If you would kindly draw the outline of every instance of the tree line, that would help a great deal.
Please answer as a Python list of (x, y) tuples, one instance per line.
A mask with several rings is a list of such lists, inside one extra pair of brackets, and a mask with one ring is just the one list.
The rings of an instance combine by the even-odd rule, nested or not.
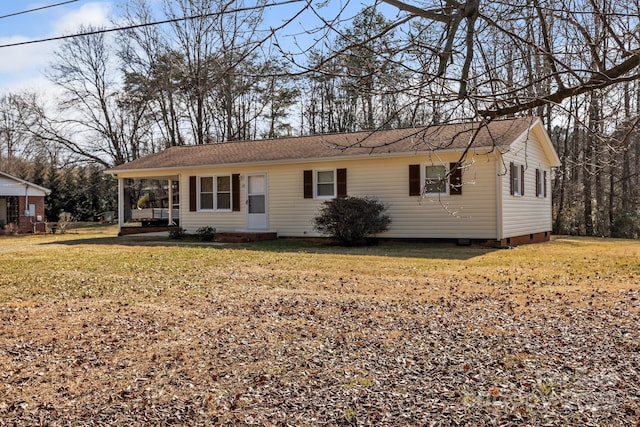
[(122, 0), (113, 21), (127, 30), (103, 34), (99, 28), (83, 28), (86, 36), (67, 39), (59, 45), (47, 76), (59, 90), (53, 102), (29, 93), (5, 94), (0, 101), (0, 164), (46, 158), (55, 166), (82, 164), (82, 168), (115, 166), (174, 145), (213, 143), (294, 135), (385, 129), (469, 120), (484, 121), (527, 115), (542, 116), (563, 164), (552, 176), (554, 232), (636, 238), (640, 231), (640, 147), (637, 122), (640, 116), (640, 3), (626, 0), (546, 0), (497, 2), (480, 0), (415, 1), (383, 0), (363, 8), (353, 2), (315, 4), (307, 1), (279, 2), (223, 2), (219, 0), (161, 0), (158, 6), (143, 0)]

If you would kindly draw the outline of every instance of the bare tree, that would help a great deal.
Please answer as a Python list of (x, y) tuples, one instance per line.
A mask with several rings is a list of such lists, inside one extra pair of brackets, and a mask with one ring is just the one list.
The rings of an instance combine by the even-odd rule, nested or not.
[[(21, 96), (14, 94), (8, 94), (0, 97), (0, 170), (10, 173), (16, 173), (13, 170), (13, 163), (14, 159), (23, 159), (29, 157), (26, 132), (22, 125), (26, 112), (25, 105)], [(35, 97), (32, 93), (30, 96)]]
[(33, 115), (39, 119), (29, 128), (33, 137), (58, 145), (87, 161), (104, 165), (121, 164), (134, 159), (146, 153), (143, 140), (146, 130), (145, 113), (146, 105), (122, 95), (120, 77), (114, 72), (117, 68), (104, 34), (95, 33), (95, 29), (89, 29), (94, 35), (67, 39), (55, 53), (56, 58), (47, 75), (61, 92), (55, 113), (37, 104), (32, 105)]
[[(613, 235), (619, 232), (619, 224), (640, 218), (638, 187), (640, 168), (638, 125), (640, 114), (640, 2), (636, 0), (543, 0), (499, 2), (484, 0), (374, 0), (364, 8), (353, 0), (334, 2), (225, 2), (221, 0), (162, 0), (157, 8), (145, 0), (122, 0), (124, 21), (133, 27), (118, 34), (119, 63), (115, 62), (113, 41), (100, 34), (70, 39), (62, 44), (49, 75), (62, 91), (57, 116), (32, 101), (28, 128), (36, 141), (48, 141), (90, 162), (118, 164), (167, 146), (277, 136), (279, 124), (291, 131), (291, 111), (296, 107), (302, 134), (421, 125), (464, 120), (488, 121), (521, 115), (542, 115), (564, 163), (554, 179), (556, 229)], [(0, 140), (0, 156), (15, 153), (17, 129), (7, 124)], [(294, 105), (296, 88), (301, 88), (300, 104)], [(154, 22), (168, 19), (172, 22), (153, 26)], [(621, 200), (620, 191), (632, 197)]]
[[(521, 0), (513, 2), (482, 2), (478, 0), (412, 3), (395, 0), (382, 1), (397, 7), (410, 16), (431, 22), (444, 35), (425, 46), (431, 53), (436, 70), (433, 76), (447, 79), (450, 83), (450, 97), (468, 100), (479, 117), (493, 118), (529, 111), (546, 104), (557, 104), (568, 98), (629, 80), (637, 80), (640, 57), (638, 24), (639, 6), (637, 2), (622, 0), (580, 1), (555, 0), (527, 2)], [(500, 62), (483, 65), (478, 59), (478, 53), (483, 46), (491, 44), (497, 34), (510, 43), (511, 49)], [(584, 48), (594, 48), (600, 38), (610, 41), (607, 51), (592, 52), (598, 64), (597, 70), (571, 58), (578, 57)], [(544, 71), (540, 74), (534, 73), (535, 81), (504, 79), (504, 72), (509, 70), (508, 63), (528, 71)], [(531, 97), (533, 83), (548, 90)], [(528, 66), (529, 61), (537, 62), (545, 67)], [(601, 25), (593, 26), (595, 18), (601, 20)], [(555, 26), (553, 33), (548, 25), (552, 22)], [(536, 53), (532, 59), (529, 52)], [(527, 28), (536, 28), (534, 33)]]
[[(266, 50), (270, 34), (260, 37), (257, 31), (262, 21), (263, 1), (247, 6), (242, 2), (225, 2), (218, 0), (162, 0), (162, 19), (171, 23), (161, 27), (137, 27), (121, 34), (121, 54), (127, 65), (127, 71), (135, 85), (129, 88), (133, 91), (146, 92), (161, 131), (172, 146), (192, 142), (198, 144), (209, 142), (255, 138), (258, 127), (257, 122), (266, 107), (261, 101), (261, 92), (270, 84), (279, 84), (265, 75), (267, 60), (258, 54)], [(129, 0), (124, 3), (126, 21), (130, 23), (151, 22), (155, 19), (147, 1)]]
[[(627, 197), (624, 203), (617, 203), (621, 192), (635, 179), (637, 159), (638, 99), (623, 95), (625, 85), (637, 85), (640, 75), (640, 4), (636, 1), (609, 0), (544, 0), (505, 2), (492, 2), (476, 0), (414, 1), (380, 0), (384, 4), (396, 7), (399, 13), (391, 23), (370, 37), (380, 39), (393, 28), (406, 43), (400, 46), (403, 70), (408, 78), (399, 80), (396, 90), (407, 110), (413, 111), (414, 124), (438, 123), (449, 120), (475, 120), (486, 121), (519, 115), (536, 115), (544, 117), (565, 163), (558, 172), (554, 188), (560, 196), (556, 222), (560, 229), (588, 234), (613, 235), (619, 232), (620, 218), (639, 218), (639, 205)], [(334, 59), (361, 45), (355, 42), (347, 46), (334, 46), (322, 61), (308, 66), (327, 81), (334, 71)], [(333, 29), (338, 38), (345, 14), (324, 20), (322, 25)], [(324, 101), (321, 109), (331, 111), (335, 106)], [(622, 119), (619, 106), (626, 102), (626, 112)]]
[[(160, 26), (144, 25), (120, 33), (118, 39), (118, 53), (122, 62), (125, 76), (125, 89), (129, 96), (138, 98), (147, 102), (149, 115), (156, 124), (155, 129), (161, 134), (161, 148), (168, 146), (182, 145), (186, 143), (184, 134), (188, 131), (183, 124), (183, 118), (187, 113), (187, 106), (182, 92), (182, 87), (186, 72), (184, 55), (170, 45)], [(155, 18), (149, 3), (143, 0), (130, 0), (122, 4), (124, 22), (131, 25), (152, 23)]]

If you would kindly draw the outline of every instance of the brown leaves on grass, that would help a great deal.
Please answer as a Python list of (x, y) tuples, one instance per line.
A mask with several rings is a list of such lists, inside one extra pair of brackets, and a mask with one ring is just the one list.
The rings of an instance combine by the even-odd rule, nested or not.
[(89, 424), (310, 425), (352, 423), (363, 425), (471, 424), (504, 425), (636, 424), (640, 399), (638, 387), (639, 352), (638, 315), (613, 310), (559, 309), (552, 304), (538, 305), (539, 314), (506, 314), (494, 300), (487, 299), (471, 304), (464, 300), (451, 300), (443, 305), (413, 304), (317, 298), (307, 295), (259, 295), (237, 300), (169, 301), (156, 305), (125, 307), (105, 301), (93, 303), (54, 303), (33, 307), (3, 307), (0, 311), (2, 325), (0, 359), (3, 384), (0, 419), (21, 424)]
[[(10, 286), (19, 286), (18, 279), (38, 276), (41, 282), (76, 280), (82, 292), (66, 287), (58, 296), (56, 289), (32, 300), (15, 300), (0, 304), (0, 425), (378, 425), (382, 426), (447, 425), (637, 425), (640, 421), (640, 307), (637, 277), (621, 277), (613, 270), (599, 275), (614, 278), (615, 286), (553, 286), (538, 279), (516, 281), (512, 266), (493, 276), (472, 266), (459, 275), (437, 270), (433, 265), (405, 259), (367, 259), (347, 269), (330, 268), (348, 262), (334, 255), (286, 256), (235, 251), (171, 250), (156, 247), (151, 253), (158, 268), (145, 265), (128, 278), (120, 270), (142, 262), (132, 249), (120, 263), (113, 261), (107, 274), (79, 270), (78, 261), (68, 270), (48, 274), (33, 271), (11, 280)], [(490, 284), (477, 279), (485, 274)], [(349, 263), (359, 258), (348, 254)]]

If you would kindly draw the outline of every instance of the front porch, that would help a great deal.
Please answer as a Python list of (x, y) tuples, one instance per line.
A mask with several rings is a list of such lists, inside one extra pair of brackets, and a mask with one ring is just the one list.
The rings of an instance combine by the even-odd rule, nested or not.
[[(125, 235), (140, 234), (169, 231), (179, 224), (180, 211), (179, 176), (139, 176), (132, 178), (124, 178), (114, 175), (118, 182), (118, 219), (119, 235)], [(141, 224), (131, 226), (131, 222)]]

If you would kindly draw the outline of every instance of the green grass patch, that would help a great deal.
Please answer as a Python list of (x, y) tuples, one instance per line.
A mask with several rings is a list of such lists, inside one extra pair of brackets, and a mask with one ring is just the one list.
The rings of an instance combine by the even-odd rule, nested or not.
[(412, 244), (392, 243), (369, 247), (349, 248), (309, 242), (285, 240), (237, 245), (220, 246), (171, 241), (162, 237), (116, 238), (110, 226), (73, 234), (0, 238), (0, 302), (49, 298), (102, 298), (131, 301), (187, 295), (206, 296), (221, 286), (243, 292), (249, 289), (293, 290), (316, 293), (340, 291), (344, 293), (401, 299), (434, 299), (441, 293), (463, 288), (471, 292), (487, 286), (523, 286), (522, 293), (530, 286), (548, 286), (560, 288), (613, 288), (639, 284), (640, 242), (634, 241), (599, 239), (557, 238), (547, 243), (521, 246), (514, 249), (498, 250), (476, 246), (462, 247), (449, 244)]

